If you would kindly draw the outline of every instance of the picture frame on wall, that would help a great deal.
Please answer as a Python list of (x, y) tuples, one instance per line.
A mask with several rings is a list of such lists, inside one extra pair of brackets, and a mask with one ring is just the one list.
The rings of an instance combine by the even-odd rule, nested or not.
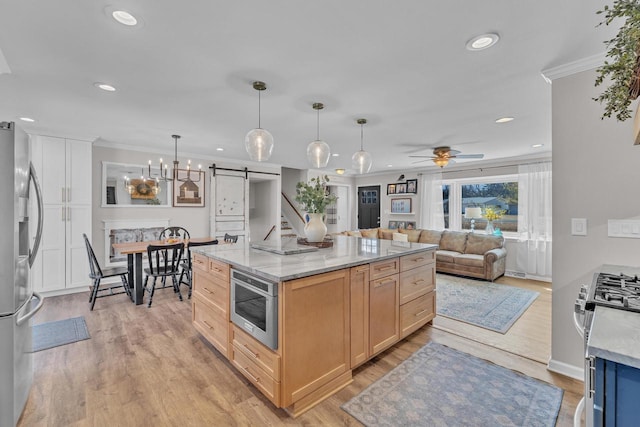
[(411, 198), (396, 198), (391, 200), (391, 213), (404, 213), (406, 214), (411, 213), (411, 202), (412, 202)]
[(204, 207), (206, 195), (205, 192), (205, 171), (197, 171), (189, 169), (178, 169), (174, 178), (173, 185), (173, 207)]
[(416, 194), (417, 192), (417, 179), (411, 179), (406, 181), (407, 189), (406, 187), (406, 192), (409, 193)]
[(414, 221), (407, 221), (405, 222), (405, 226), (404, 228), (408, 230), (412, 230), (416, 229), (416, 222)]
[(389, 221), (388, 229), (397, 229), (398, 227), (398, 221), (392, 220), (393, 221)]
[(387, 187), (387, 195), (394, 194), (396, 193), (396, 184), (388, 184)]
[(398, 194), (407, 193), (407, 184), (405, 183), (397, 183), (396, 186), (396, 193)]

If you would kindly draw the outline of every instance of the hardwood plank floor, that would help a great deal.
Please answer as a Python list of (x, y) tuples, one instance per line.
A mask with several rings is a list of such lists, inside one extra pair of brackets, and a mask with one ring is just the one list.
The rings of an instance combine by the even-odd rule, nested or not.
[(557, 385), (565, 390), (557, 426), (571, 426), (573, 413), (582, 392), (582, 382), (546, 371), (546, 365), (462, 336), (427, 325), (354, 371), (354, 382), (298, 418), (292, 419), (283, 410), (275, 408), (231, 366), (229, 362), (199, 336), (191, 325), (190, 301), (180, 302), (169, 289), (156, 292), (152, 308), (131, 305), (124, 295), (99, 299), (93, 312), (88, 309), (88, 293), (47, 298), (44, 307), (36, 317), (36, 323), (84, 315), (92, 339), (34, 353), (34, 383), (19, 426), (252, 426), (305, 425), (352, 426), (361, 424), (341, 409), (341, 405), (408, 357), (429, 341), (434, 341)]

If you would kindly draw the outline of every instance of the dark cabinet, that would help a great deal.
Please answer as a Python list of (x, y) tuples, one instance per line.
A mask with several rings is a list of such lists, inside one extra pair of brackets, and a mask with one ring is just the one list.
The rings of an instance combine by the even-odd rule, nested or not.
[(640, 412), (637, 407), (640, 394), (640, 369), (601, 358), (595, 358), (595, 377), (594, 414), (594, 426), (614, 426), (619, 427), (634, 426), (640, 426)]

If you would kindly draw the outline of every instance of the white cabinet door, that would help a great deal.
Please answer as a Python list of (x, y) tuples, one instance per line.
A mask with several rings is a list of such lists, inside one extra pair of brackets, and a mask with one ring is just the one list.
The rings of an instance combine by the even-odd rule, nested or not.
[(66, 209), (61, 205), (46, 205), (43, 210), (43, 227), (42, 238), (39, 253), (37, 258), (40, 264), (41, 277), (34, 277), (34, 285), (36, 290), (41, 290), (45, 291), (50, 290), (64, 289), (66, 284), (65, 265), (66, 215)]
[(91, 206), (92, 160), (92, 149), (91, 145), (85, 142), (67, 140), (67, 157), (66, 161), (67, 169), (67, 180), (66, 185), (68, 189), (69, 193), (67, 202), (74, 205), (84, 204)]
[(66, 249), (67, 273), (67, 287), (75, 287), (89, 285), (91, 281), (89, 277), (89, 263), (86, 248), (82, 234), (84, 233), (91, 237), (91, 206), (78, 206), (72, 205), (68, 207)]
[(43, 202), (45, 205), (52, 204), (63, 204), (66, 200), (66, 176), (65, 172), (66, 166), (66, 152), (64, 139), (49, 137), (38, 137), (40, 147), (42, 151), (42, 169), (37, 172), (39, 176), (42, 189)]

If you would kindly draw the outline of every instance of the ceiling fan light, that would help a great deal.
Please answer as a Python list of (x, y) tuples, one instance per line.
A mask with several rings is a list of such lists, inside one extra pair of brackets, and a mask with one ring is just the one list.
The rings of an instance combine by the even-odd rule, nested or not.
[(433, 159), (434, 164), (442, 168), (448, 164), (450, 159), (441, 157), (437, 157)]
[(272, 153), (274, 145), (274, 139), (270, 132), (261, 128), (255, 128), (248, 132), (245, 138), (245, 148), (251, 160), (260, 162), (268, 160)]
[(316, 140), (308, 144), (307, 150), (307, 157), (309, 162), (313, 167), (318, 168), (323, 168), (327, 166), (330, 156), (330, 149), (329, 145), (325, 142), (321, 140)]
[(355, 152), (352, 158), (352, 167), (361, 174), (368, 173), (372, 166), (372, 158), (371, 154), (363, 150)]

